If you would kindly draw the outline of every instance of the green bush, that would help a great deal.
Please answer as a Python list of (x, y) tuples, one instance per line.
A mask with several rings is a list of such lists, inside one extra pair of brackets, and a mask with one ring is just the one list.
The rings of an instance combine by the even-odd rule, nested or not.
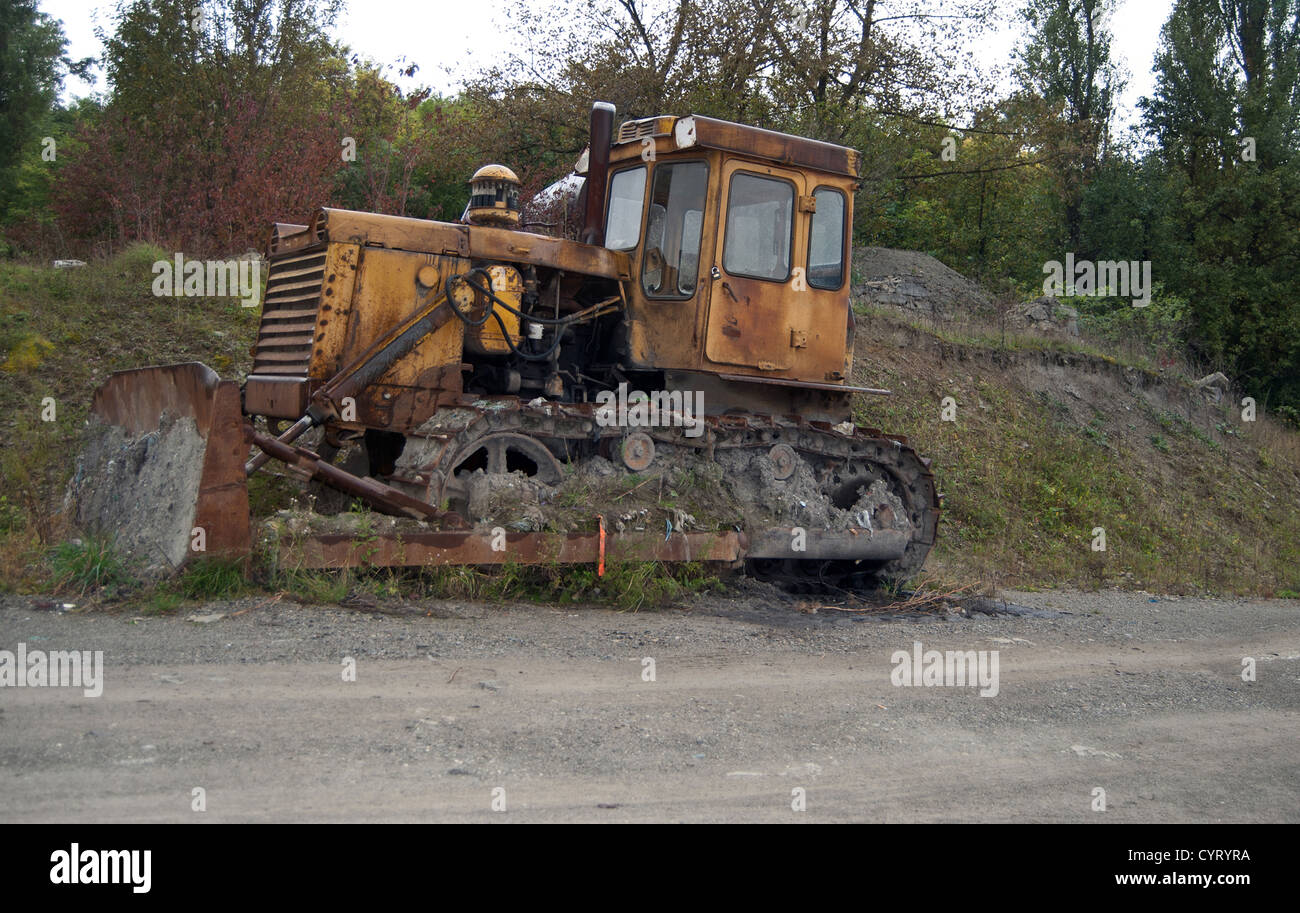
[(1187, 299), (1166, 292), (1163, 285), (1156, 283), (1151, 296), (1151, 303), (1145, 307), (1135, 307), (1129, 298), (1072, 296), (1061, 299), (1062, 303), (1079, 311), (1079, 326), (1091, 336), (1116, 344), (1129, 344), (1135, 339), (1145, 340), (1156, 352), (1184, 352), (1190, 323)]

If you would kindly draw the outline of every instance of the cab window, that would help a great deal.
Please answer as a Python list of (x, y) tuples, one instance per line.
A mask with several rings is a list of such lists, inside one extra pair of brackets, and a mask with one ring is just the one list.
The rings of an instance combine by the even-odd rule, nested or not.
[(645, 192), (646, 172), (645, 165), (615, 173), (610, 181), (609, 204), (606, 226), (606, 248), (617, 250), (629, 250), (635, 247), (640, 239), (641, 219)]
[(738, 171), (732, 178), (729, 189), (723, 264), (727, 272), (733, 275), (780, 281), (784, 281), (790, 276), (790, 267), (795, 189), (791, 182)]
[(844, 239), (845, 233), (845, 199), (843, 193), (833, 188), (821, 187), (814, 192), (815, 210), (811, 217), (808, 257), (808, 284), (817, 289), (838, 290), (843, 284)]
[(701, 229), (708, 182), (708, 166), (702, 161), (659, 164), (655, 166), (646, 223), (641, 283), (648, 296), (686, 298), (694, 294), (698, 280)]

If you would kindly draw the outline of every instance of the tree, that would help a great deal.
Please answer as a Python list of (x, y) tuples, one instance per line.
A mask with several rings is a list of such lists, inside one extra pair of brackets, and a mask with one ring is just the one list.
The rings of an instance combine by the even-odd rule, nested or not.
[[(922, 0), (682, 0), (653, 4), (637, 0), (551, 0), (545, 3), (520, 3), (510, 15), (521, 40), (508, 61), (482, 72), (465, 93), (490, 126), (510, 125), (496, 141), (485, 135), (480, 142), (524, 171), (549, 165), (553, 177), (568, 166), (586, 142), (586, 116), (592, 100), (612, 101), (625, 117), (693, 113), (764, 126), (879, 151), (895, 166), (904, 156), (873, 142), (882, 120), (897, 117), (928, 121), (943, 113), (949, 99), (967, 99), (974, 84), (961, 52), (962, 39), (977, 33), (989, 17), (992, 0), (957, 0), (940, 11)], [(562, 155), (548, 159), (537, 156), (538, 149), (558, 150)]]
[(1242, 130), (1245, 136), (1255, 138), (1265, 167), (1286, 161), (1295, 150), (1300, 133), (1300, 10), (1299, 0), (1218, 0), (1219, 18), (1224, 22), (1230, 56), (1240, 73), (1241, 85), (1239, 107)]
[(1031, 29), (1029, 40), (1019, 53), (1018, 73), (1023, 86), (1046, 101), (1056, 112), (1054, 128), (1039, 138), (1044, 147), (1058, 153), (1056, 171), (1062, 196), (1065, 237), (1072, 250), (1079, 251), (1082, 237), (1082, 206), (1084, 194), (1107, 150), (1117, 96), (1122, 89), (1122, 79), (1111, 57), (1111, 34), (1108, 22), (1115, 0), (1029, 0), (1021, 13)]
[(1237, 153), (1236, 133), (1237, 81), (1225, 46), (1218, 0), (1180, 0), (1161, 32), (1161, 42), (1155, 58), (1156, 83), (1154, 96), (1138, 101), (1147, 125), (1169, 162), (1185, 173), (1192, 184), (1196, 186), (1227, 166)]
[(1186, 256), (1173, 270), (1190, 305), (1192, 344), (1199, 353), (1235, 372), (1258, 399), (1300, 405), (1300, 307), (1291, 288), (1300, 263), (1300, 157), (1296, 156), (1300, 41), (1300, 0), (1179, 0), (1162, 32), (1155, 95), (1141, 102), (1147, 124), (1156, 138), (1177, 203), (1171, 216)]
[(65, 54), (67, 43), (60, 22), (37, 10), (35, 0), (0, 0), (0, 211), (7, 213), (13, 197), (17, 169), (23, 160), (39, 160), (42, 150), (36, 142), (42, 122), (54, 107), (66, 73), (84, 74), (90, 65), (90, 60), (72, 61)]
[(344, 54), (327, 35), (342, 8), (343, 0), (118, 0), (113, 30), (99, 29), (114, 109), (138, 122), (151, 122), (171, 111), (210, 107), (216, 98), (235, 89), (255, 95), (276, 94), (293, 98), (302, 106), (328, 104), (328, 97), (318, 90), (323, 82), (343, 83), (347, 75)]
[(202, 253), (259, 247), (271, 221), (305, 217), (330, 197), (336, 173), (343, 167), (343, 141), (348, 125), (335, 104), (344, 97), (349, 65), (343, 51), (327, 37), (342, 0), (120, 0), (113, 32), (102, 34), (111, 94), (102, 114), (81, 136), (83, 151), (68, 162), (58, 184), (56, 205), (68, 227), (82, 237), (112, 244), (140, 237)]

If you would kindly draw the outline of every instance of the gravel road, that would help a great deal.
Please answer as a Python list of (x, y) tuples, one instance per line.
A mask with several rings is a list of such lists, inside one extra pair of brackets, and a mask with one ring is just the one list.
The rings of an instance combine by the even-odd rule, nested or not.
[[(103, 650), (103, 694), (90, 698), (74, 687), (0, 687), (0, 821), (925, 821), (1300, 822), (1300, 602), (1156, 598), (1140, 593), (1009, 593), (1007, 599), (1042, 610), (1036, 617), (853, 617), (831, 609), (797, 611), (791, 600), (755, 584), (730, 597), (700, 597), (681, 609), (632, 614), (599, 609), (430, 602), (393, 604), (363, 611), (251, 599), (147, 618), (129, 612), (58, 613), (29, 598), (0, 598), (0, 651)], [(919, 642), (923, 650), (997, 652), (997, 694), (961, 685), (896, 686), (895, 653)], [(1242, 681), (1244, 658), (1254, 659), (1255, 681)], [(355, 681), (344, 681), (348, 659), (355, 661)]]

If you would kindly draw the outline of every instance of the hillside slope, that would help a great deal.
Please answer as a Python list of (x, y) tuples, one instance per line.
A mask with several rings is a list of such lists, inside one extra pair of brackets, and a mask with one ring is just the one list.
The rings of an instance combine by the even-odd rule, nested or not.
[[(1021, 335), (1004, 344), (995, 333), (922, 321), (911, 311), (859, 301), (855, 381), (894, 390), (890, 398), (865, 398), (856, 406), (860, 422), (910, 437), (920, 452), (931, 457), (946, 500), (940, 543), (926, 571), (949, 581), (1027, 587), (1059, 584), (1114, 585), (1161, 590), (1288, 594), (1300, 593), (1300, 436), (1266, 419), (1244, 424), (1234, 409), (1209, 404), (1184, 378), (1119, 361), (1076, 341)], [(50, 586), (49, 548), (73, 532), (61, 527), (58, 511), (93, 388), (113, 370), (156, 363), (202, 360), (229, 377), (246, 370), (257, 314), (233, 301), (153, 298), (150, 265), (165, 253), (139, 246), (114, 259), (69, 271), (0, 263), (0, 552), (0, 587), (35, 590)], [(945, 309), (961, 302), (964, 287), (945, 272)], [(40, 420), (45, 396), (57, 403), (56, 421)], [(942, 400), (956, 400), (956, 422), (942, 421)], [(1107, 551), (1092, 551), (1095, 528), (1105, 529)]]
[[(939, 545), (927, 569), (952, 577), (978, 576), (993, 586), (1115, 585), (1173, 592), (1295, 593), (1300, 590), (1300, 436), (1266, 418), (1245, 423), (1234, 400), (1213, 404), (1187, 380), (1063, 346), (1056, 340), (1018, 336), (1015, 348), (1001, 348), (985, 337), (912, 323), (892, 312), (866, 309), (859, 318), (855, 370), (856, 381), (893, 390), (893, 396), (859, 403), (857, 420), (908, 436), (918, 451), (930, 457), (945, 501)], [(955, 421), (943, 421), (944, 398), (955, 400)], [(1096, 528), (1105, 530), (1105, 552), (1093, 550)]]

